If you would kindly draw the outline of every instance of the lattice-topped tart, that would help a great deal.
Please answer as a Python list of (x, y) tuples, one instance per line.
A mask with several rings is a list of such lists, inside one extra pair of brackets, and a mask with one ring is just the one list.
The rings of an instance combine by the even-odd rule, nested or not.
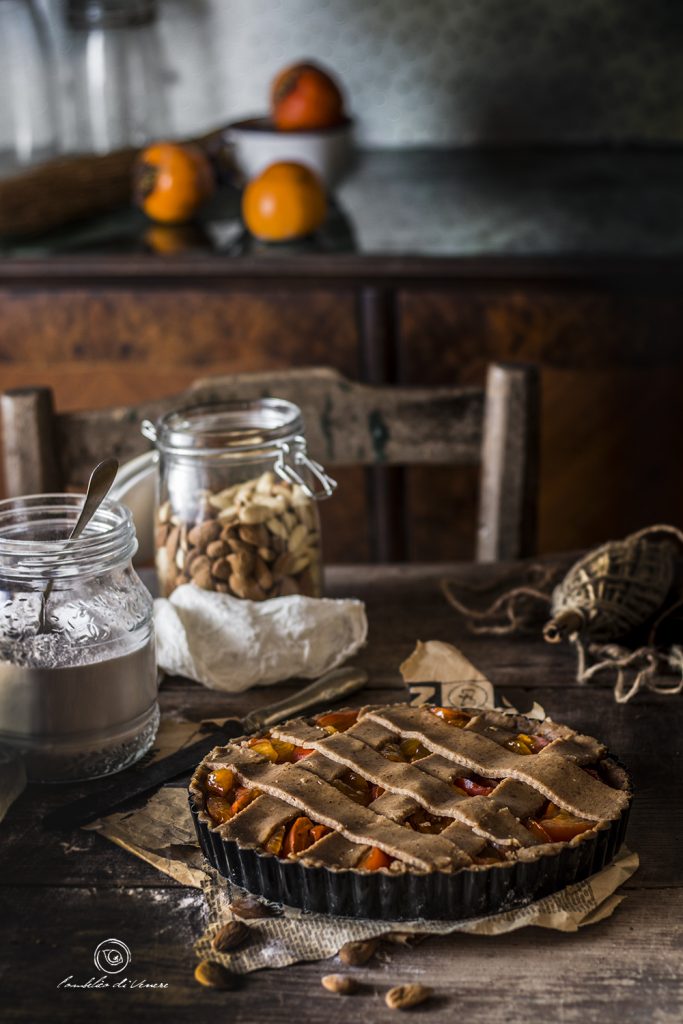
[(611, 860), (623, 840), (630, 799), (629, 778), (600, 742), (547, 719), (542, 722), (494, 711), (391, 705), (333, 712), (287, 722), (262, 735), (215, 748), (202, 762), (191, 781), (191, 806), (203, 852), (219, 871), (255, 893), (310, 910), (387, 919), (472, 916), (523, 903), (591, 875)]

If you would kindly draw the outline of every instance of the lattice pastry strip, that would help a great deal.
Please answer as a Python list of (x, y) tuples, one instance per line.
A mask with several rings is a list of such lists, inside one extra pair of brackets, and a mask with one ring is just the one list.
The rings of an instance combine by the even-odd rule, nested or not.
[(624, 791), (614, 789), (583, 771), (572, 759), (561, 756), (552, 743), (534, 756), (523, 756), (507, 750), (486, 736), (469, 729), (457, 729), (441, 721), (426, 709), (397, 705), (382, 709), (369, 709), (366, 714), (372, 721), (396, 732), (402, 737), (416, 739), (429, 749), (447, 758), (457, 759), (473, 771), (490, 778), (513, 778), (534, 788), (556, 804), (576, 816), (593, 821), (617, 819), (628, 803), (628, 796)]
[[(379, 744), (395, 735), (386, 729), (374, 737), (368, 733), (368, 721), (364, 718), (347, 731), (330, 735), (318, 728), (316, 737), (306, 722), (301, 729), (297, 721), (287, 723), (273, 732), (280, 738), (302, 744), (304, 736), (311, 748), (391, 792), (409, 797), (426, 810), (440, 817), (452, 817), (467, 825), (477, 834), (502, 846), (531, 846), (537, 842), (528, 830), (498, 802), (486, 797), (470, 798), (457, 792), (442, 778), (445, 774), (449, 781), (460, 773), (461, 767), (457, 763), (439, 756), (424, 758), (412, 764), (392, 762), (367, 744), (359, 740), (358, 736), (367, 736)], [(429, 773), (433, 767), (441, 777)]]
[(353, 842), (375, 846), (389, 855), (424, 870), (453, 868), (463, 866), (469, 861), (452, 842), (437, 835), (418, 834), (373, 811), (356, 803), (310, 769), (298, 764), (274, 765), (247, 747), (227, 746), (225, 759), (212, 765), (216, 767), (230, 767), (244, 783), (249, 784), (268, 794), (291, 804), (321, 823), (339, 832)]
[[(308, 864), (332, 867), (355, 867), (363, 857), (371, 848), (369, 844), (359, 844), (352, 842), (338, 833), (331, 833), (321, 839), (299, 855), (300, 859)], [(403, 824), (420, 806), (411, 798), (392, 793), (386, 792), (369, 804), (369, 809), (399, 824)], [(448, 837), (468, 860), (471, 856), (465, 845), (459, 842), (457, 837)], [(487, 842), (478, 836), (478, 849)]]

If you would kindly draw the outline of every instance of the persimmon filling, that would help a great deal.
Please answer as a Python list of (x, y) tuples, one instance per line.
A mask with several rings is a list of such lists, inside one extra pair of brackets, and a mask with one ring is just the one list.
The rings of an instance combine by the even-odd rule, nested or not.
[[(207, 772), (204, 783), (205, 810), (216, 825), (224, 824), (260, 795), (260, 789), (242, 786), (230, 767)], [(295, 858), (335, 830), (302, 814), (274, 830), (264, 845), (265, 851), (282, 859)], [(578, 818), (547, 800), (539, 814), (525, 821), (524, 825), (541, 844), (568, 841), (594, 827), (594, 822)], [(314, 750), (277, 739), (269, 732), (248, 741), (249, 746), (274, 764), (293, 763), (312, 755)], [(385, 789), (347, 768), (332, 784), (348, 798), (366, 807), (383, 795)], [(418, 740), (397, 738), (384, 744), (379, 751), (388, 760), (411, 764), (429, 755), (430, 751)], [(457, 792), (466, 797), (488, 797), (502, 780), (492, 779), (471, 773), (451, 781)], [(405, 820), (404, 826), (421, 833), (438, 835), (453, 819), (437, 816), (420, 807)], [(357, 720), (359, 711), (346, 710), (322, 714), (311, 721), (329, 734), (347, 731)], [(544, 748), (550, 741), (540, 736), (520, 733), (505, 740), (504, 746), (523, 756), (532, 756)], [(356, 866), (361, 870), (371, 871), (390, 867), (395, 859), (376, 847), (369, 847)], [(432, 707), (431, 711), (449, 725), (462, 729), (472, 717), (459, 709)], [(474, 864), (485, 865), (506, 861), (505, 851), (490, 842), (473, 858)], [(596, 778), (601, 776), (593, 766), (584, 769)]]

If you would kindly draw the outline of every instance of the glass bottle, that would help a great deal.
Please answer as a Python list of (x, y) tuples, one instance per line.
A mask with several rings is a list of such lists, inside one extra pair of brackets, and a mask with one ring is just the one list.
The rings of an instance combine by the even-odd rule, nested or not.
[(67, 7), (75, 108), (77, 149), (102, 153), (130, 146), (140, 146), (152, 138), (168, 135), (169, 127), (164, 82), (164, 60), (158, 31), (156, 0), (68, 0)]
[(13, 172), (19, 167), (39, 162), (54, 155), (58, 146), (58, 122), (56, 104), (56, 81), (53, 57), (45, 25), (40, 11), (32, 0), (0, 0), (0, 174)]

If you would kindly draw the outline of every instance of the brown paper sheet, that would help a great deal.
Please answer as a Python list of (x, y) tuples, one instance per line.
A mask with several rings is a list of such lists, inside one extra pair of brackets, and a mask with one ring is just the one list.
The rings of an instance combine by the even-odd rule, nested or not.
[(115, 813), (84, 827), (88, 830), (95, 831), (184, 885), (200, 887), (206, 879), (206, 865), (198, 845), (189, 810), (187, 792), (184, 788), (167, 787), (154, 794), (143, 807), (135, 810)]
[[(85, 826), (86, 830), (95, 831), (184, 885), (200, 887), (206, 878), (205, 863), (198, 845), (189, 809), (186, 788), (165, 787), (159, 790), (140, 809), (115, 813)], [(149, 760), (152, 762), (175, 752), (198, 738), (203, 724), (166, 716), (162, 721)]]
[(400, 672), (411, 694), (411, 704), (418, 705), (429, 702), (444, 706), (494, 707), (493, 686), (483, 673), (472, 664), (458, 648), (444, 642), (431, 640), (426, 642), (418, 641), (415, 650), (400, 666)]

